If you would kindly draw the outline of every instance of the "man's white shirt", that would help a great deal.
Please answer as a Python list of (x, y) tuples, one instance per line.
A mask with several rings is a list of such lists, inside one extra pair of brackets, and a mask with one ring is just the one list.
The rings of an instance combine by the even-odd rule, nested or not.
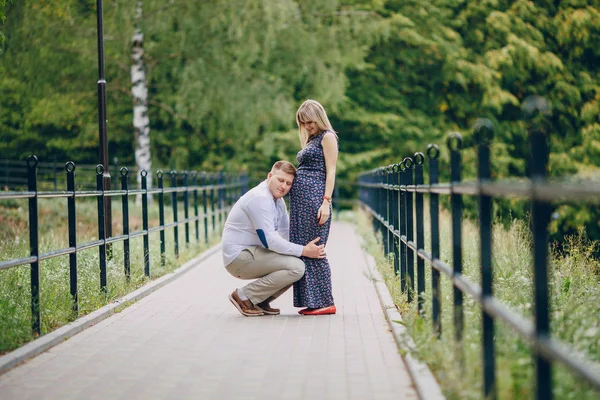
[(282, 197), (275, 200), (268, 187), (267, 182), (264, 181), (246, 193), (235, 203), (225, 223), (222, 239), (222, 250), (224, 266), (228, 265), (236, 259), (243, 250), (251, 246), (260, 246), (281, 254), (300, 257), (304, 246), (289, 242), (289, 219), (285, 202)]

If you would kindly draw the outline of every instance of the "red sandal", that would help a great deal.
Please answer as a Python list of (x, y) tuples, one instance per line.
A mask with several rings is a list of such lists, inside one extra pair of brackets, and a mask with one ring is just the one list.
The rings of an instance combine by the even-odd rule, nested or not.
[(303, 310), (302, 309), (300, 313), (303, 315), (328, 315), (335, 314), (336, 312), (336, 306), (334, 305), (332, 306), (315, 309), (311, 309)]

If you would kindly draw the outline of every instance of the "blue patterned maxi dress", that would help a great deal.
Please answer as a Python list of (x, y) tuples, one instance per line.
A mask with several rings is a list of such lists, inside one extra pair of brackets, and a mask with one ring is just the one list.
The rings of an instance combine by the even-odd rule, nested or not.
[[(318, 244), (327, 244), (331, 221), (331, 216), (324, 225), (319, 225), (317, 218), (318, 210), (322, 204), (325, 192), (326, 178), (326, 168), (323, 150), (321, 142), (326, 132), (322, 132), (310, 138), (308, 143), (297, 155), (298, 165), (297, 174), (290, 191), (290, 241), (304, 246), (317, 237), (322, 238)], [(334, 305), (332, 291), (330, 267), (327, 258), (321, 259), (302, 257), (306, 267), (304, 276), (294, 284), (294, 307), (320, 308)]]

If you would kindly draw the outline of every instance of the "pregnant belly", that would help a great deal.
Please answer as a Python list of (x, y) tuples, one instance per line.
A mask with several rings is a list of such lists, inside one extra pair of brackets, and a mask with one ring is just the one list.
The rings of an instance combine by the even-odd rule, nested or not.
[(311, 175), (303, 174), (298, 174), (294, 180), (290, 193), (292, 195), (299, 195), (303, 193), (307, 196), (310, 195), (318, 195), (322, 196), (324, 192), (325, 188), (325, 177), (320, 177)]

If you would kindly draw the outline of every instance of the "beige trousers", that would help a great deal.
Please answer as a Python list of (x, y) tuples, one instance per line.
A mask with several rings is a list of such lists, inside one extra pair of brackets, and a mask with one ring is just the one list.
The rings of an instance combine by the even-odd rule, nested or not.
[(304, 275), (305, 269), (304, 262), (298, 257), (280, 254), (258, 246), (251, 246), (241, 252), (239, 256), (231, 263), (226, 268), (231, 275), (241, 279), (256, 279), (255, 281), (243, 287), (243, 290), (253, 304), (258, 304), (269, 298), (274, 300), (286, 291), (290, 286)]

